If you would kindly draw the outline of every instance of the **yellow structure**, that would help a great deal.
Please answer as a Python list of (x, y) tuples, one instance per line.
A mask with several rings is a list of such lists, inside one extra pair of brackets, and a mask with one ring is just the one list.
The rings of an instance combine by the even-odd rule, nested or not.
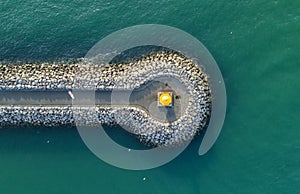
[(168, 92), (161, 92), (159, 95), (159, 102), (161, 106), (172, 106), (172, 93)]

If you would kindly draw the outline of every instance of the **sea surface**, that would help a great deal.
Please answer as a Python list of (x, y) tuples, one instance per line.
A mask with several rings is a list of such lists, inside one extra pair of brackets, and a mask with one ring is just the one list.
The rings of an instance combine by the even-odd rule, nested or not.
[(197, 153), (201, 138), (196, 139), (181, 155), (170, 163), (155, 169), (143, 171), (132, 171), (120, 169), (109, 165), (94, 156), (84, 144), (75, 128), (8, 128), (0, 129), (0, 193), (153, 193), (191, 194), (200, 193), (300, 193), (300, 18), (300, 0), (294, 0), (217, 0), (146, 0), (142, 1), (132, 0), (67, 0), (0, 0), (0, 61), (54, 61), (83, 57), (90, 48), (102, 38), (117, 30), (134, 25), (151, 23), (168, 25), (179, 28), (191, 34), (205, 44), (216, 60), (224, 77), (227, 91), (228, 104), (227, 113), (223, 129), (214, 147), (206, 155), (199, 157)]

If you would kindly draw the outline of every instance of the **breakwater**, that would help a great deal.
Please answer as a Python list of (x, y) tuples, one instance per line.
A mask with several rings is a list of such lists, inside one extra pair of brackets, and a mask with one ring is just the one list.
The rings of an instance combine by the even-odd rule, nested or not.
[[(91, 126), (99, 124), (113, 125), (117, 124), (125, 128), (138, 137), (140, 141), (148, 145), (155, 146), (160, 145), (167, 146), (180, 144), (189, 141), (204, 128), (209, 119), (211, 106), (211, 98), (208, 77), (193, 61), (179, 54), (164, 52), (157, 52), (128, 63), (122, 64), (90, 64), (83, 59), (75, 63), (62, 64), (58, 63), (24, 64), (19, 65), (5, 64), (0, 64), (0, 91), (54, 91), (67, 91), (78, 88), (92, 89), (98, 92), (118, 90), (129, 91), (142, 91), (133, 93), (130, 103), (125, 105), (119, 104), (118, 106), (98, 103), (96, 107), (73, 107), (69, 105), (64, 105), (57, 101), (53, 104), (33, 105), (28, 102), (28, 104), (18, 105), (18, 99), (14, 105), (0, 105), (0, 112), (1, 116), (0, 120), (1, 126), (22, 125), (43, 125), (50, 126), (73, 125), (84, 125)], [(171, 109), (157, 106), (157, 93), (165, 90), (172, 91), (174, 103)], [(74, 114), (80, 114), (82, 119), (78, 122), (74, 120)], [(97, 117), (90, 114), (90, 109), (96, 109)], [(163, 117), (164, 113), (170, 116)], [(160, 82), (164, 84), (156, 84)]]

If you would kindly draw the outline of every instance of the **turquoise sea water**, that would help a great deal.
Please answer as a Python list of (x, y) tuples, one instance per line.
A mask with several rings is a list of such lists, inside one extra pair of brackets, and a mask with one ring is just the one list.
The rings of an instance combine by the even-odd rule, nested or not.
[(299, 90), (300, 82), (300, 0), (280, 0), (276, 1), (258, 0), (237, 1), (189, 0), (176, 1), (166, 0), (158, 1), (78, 0), (71, 1), (61, 0), (42, 1), (32, 0), (24, 1), (18, 0), (12, 1), (0, 0), (0, 61), (8, 61), (57, 60), (82, 57), (95, 43), (105, 36), (117, 30), (134, 25), (150, 23), (164, 24), (179, 28), (191, 34), (204, 43), (214, 56), (223, 74), (227, 88), (228, 106), (226, 119), (220, 137), (210, 152), (202, 157), (197, 156), (197, 150), (200, 143), (199, 137), (180, 156), (170, 163), (157, 169), (142, 171), (129, 171), (116, 168), (101, 161), (90, 152), (81, 140), (75, 128), (10, 128), (0, 130), (0, 193), (181, 193), (300, 193), (300, 94)]

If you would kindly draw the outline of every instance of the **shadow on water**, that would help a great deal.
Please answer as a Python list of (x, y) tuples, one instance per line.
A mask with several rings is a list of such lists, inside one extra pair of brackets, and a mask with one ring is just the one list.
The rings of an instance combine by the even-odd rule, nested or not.
[(125, 147), (127, 148), (139, 150), (145, 150), (150, 148), (146, 146), (141, 143), (140, 142), (135, 136), (135, 135), (123, 129), (122, 127), (118, 126), (108, 127), (110, 126), (105, 126), (103, 127), (108, 136), (114, 141), (120, 145)]
[(18, 152), (27, 153), (52, 153), (77, 152), (85, 152), (86, 148), (77, 131), (75, 127), (63, 126), (65, 127), (48, 127), (41, 126), (37, 127), (12, 127), (0, 128), (0, 153), (14, 153)]

